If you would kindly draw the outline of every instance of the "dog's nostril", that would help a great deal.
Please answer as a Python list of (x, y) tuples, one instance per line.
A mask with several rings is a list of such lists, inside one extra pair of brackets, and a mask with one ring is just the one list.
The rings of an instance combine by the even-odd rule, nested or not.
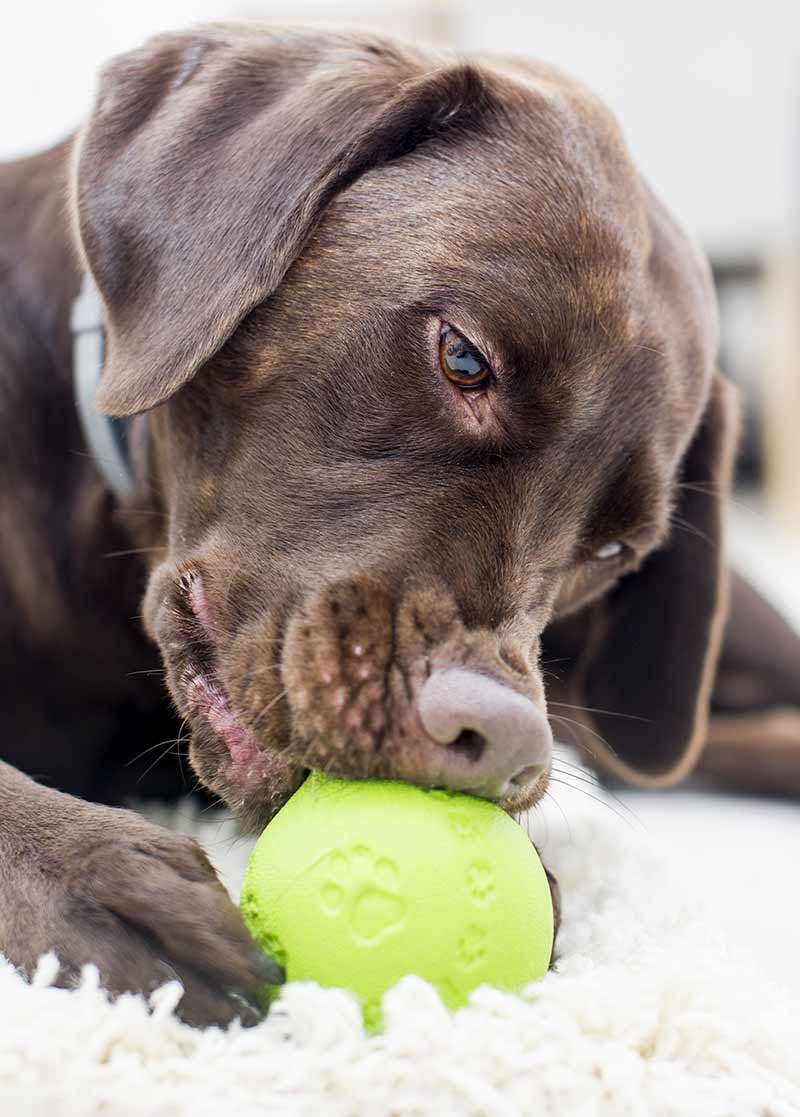
[(487, 744), (486, 739), (475, 730), (465, 729), (451, 742), (446, 745), (447, 749), (459, 754), (472, 763), (476, 763), (481, 759)]
[(542, 770), (540, 766), (534, 765), (528, 765), (521, 769), (511, 777), (511, 784), (518, 786), (523, 787), (530, 783), (540, 775)]

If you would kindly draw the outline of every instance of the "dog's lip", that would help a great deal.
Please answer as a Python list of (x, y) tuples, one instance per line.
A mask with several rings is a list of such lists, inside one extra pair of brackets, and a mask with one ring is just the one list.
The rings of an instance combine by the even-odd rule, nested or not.
[(183, 673), (183, 688), (191, 708), (202, 714), (216, 735), (224, 741), (234, 765), (245, 763), (261, 750), (253, 731), (246, 728), (234, 712), (224, 688), (213, 673), (190, 664)]
[(218, 670), (214, 624), (202, 578), (198, 570), (190, 569), (181, 574), (178, 584), (183, 602), (183, 609), (189, 623), (184, 665), (179, 674), (179, 685), (189, 714), (201, 717), (217, 738), (223, 742), (229, 755), (230, 775), (238, 783), (251, 782), (256, 775), (265, 775), (269, 757), (255, 733), (236, 712)]

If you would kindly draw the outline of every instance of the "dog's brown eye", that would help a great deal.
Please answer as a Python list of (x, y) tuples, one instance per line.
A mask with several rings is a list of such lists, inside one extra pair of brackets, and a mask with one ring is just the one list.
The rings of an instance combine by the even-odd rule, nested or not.
[(439, 347), (439, 358), (442, 371), (449, 380), (463, 388), (471, 388), (484, 385), (489, 378), (491, 370), (484, 356), (461, 334), (448, 324), (441, 328)]

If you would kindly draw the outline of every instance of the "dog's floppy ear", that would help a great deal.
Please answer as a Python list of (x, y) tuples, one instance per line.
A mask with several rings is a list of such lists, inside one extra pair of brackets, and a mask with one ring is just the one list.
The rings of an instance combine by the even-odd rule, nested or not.
[(552, 706), (556, 729), (563, 711), (571, 731), (561, 734), (567, 744), (574, 729), (586, 749), (607, 771), (640, 786), (669, 786), (690, 773), (705, 740), (711, 693), (727, 608), (727, 587), (723, 540), (723, 499), (730, 483), (737, 428), (735, 400), (732, 386), (717, 374), (713, 380), (710, 396), (701, 424), (685, 456), (677, 483), (673, 530), (667, 544), (647, 559), (639, 571), (623, 579), (612, 594), (547, 629), (544, 644), (544, 659), (558, 660), (552, 670), (560, 679), (553, 688), (575, 709)]
[(190, 35), (160, 36), (141, 49), (117, 58), (104, 70), (95, 109), (76, 147), (74, 194), (80, 243), (107, 310), (106, 368), (97, 401), (100, 410), (120, 417), (150, 408), (171, 396), (220, 348), (247, 314), (275, 290), (332, 197), (370, 167), (397, 157), (446, 128), (477, 118), (492, 102), (480, 72), (465, 64), (427, 70), (420, 58), (364, 36), (329, 36), (289, 29), (276, 32), (213, 27)]

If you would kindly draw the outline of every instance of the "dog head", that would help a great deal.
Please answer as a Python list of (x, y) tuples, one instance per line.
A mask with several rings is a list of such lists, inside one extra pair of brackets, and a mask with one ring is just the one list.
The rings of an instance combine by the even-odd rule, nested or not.
[(699, 740), (718, 638), (721, 592), (717, 490), (729, 473), (729, 409), (725, 386), (713, 373), (717, 329), (708, 270), (636, 174), (611, 115), (585, 90), (544, 66), (501, 61), (466, 63), (358, 35), (289, 30), (215, 28), (163, 38), (110, 64), (76, 152), (75, 201), (80, 243), (107, 310), (107, 365), (97, 402), (106, 413), (134, 418), (142, 492), (164, 512), (145, 602), (145, 624), (162, 651), (173, 698), (192, 728), (191, 758), (199, 777), (258, 827), (312, 768), (472, 790), (515, 808), (533, 803), (547, 785), (551, 748), (543, 674), (552, 655), (566, 663), (559, 686), (593, 708), (645, 717), (647, 726), (580, 711), (578, 732), (602, 729), (615, 745), (605, 756), (630, 778), (665, 782), (688, 765)]

